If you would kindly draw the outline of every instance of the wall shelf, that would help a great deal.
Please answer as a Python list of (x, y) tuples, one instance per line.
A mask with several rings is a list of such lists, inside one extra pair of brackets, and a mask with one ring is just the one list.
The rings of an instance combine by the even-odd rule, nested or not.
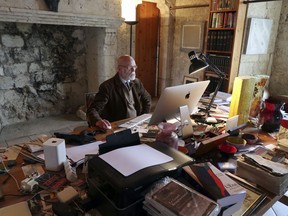
[[(210, 61), (216, 65), (221, 71), (225, 73), (227, 77), (224, 81), (219, 91), (227, 92), (231, 93), (235, 77), (238, 75), (238, 71), (241, 53), (242, 41), (244, 29), (245, 18), (244, 13), (246, 14), (247, 6), (243, 4), (240, 0), (232, 0), (228, 1), (222, 0), (210, 0), (209, 22), (208, 23), (206, 35), (206, 43), (205, 52)], [(205, 72), (205, 79), (215, 79), (210, 83), (217, 83), (217, 76), (212, 76), (211, 72), (208, 68)], [(209, 86), (209, 91), (214, 91), (215, 86)]]

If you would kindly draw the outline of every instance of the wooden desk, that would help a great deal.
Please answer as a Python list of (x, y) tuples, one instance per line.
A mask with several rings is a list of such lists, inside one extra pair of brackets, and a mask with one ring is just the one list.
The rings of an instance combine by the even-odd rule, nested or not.
[[(0, 208), (17, 203), (23, 201), (27, 200), (33, 196), (31, 195), (24, 195), (20, 192), (19, 191), (13, 178), (7, 174), (3, 175), (0, 175), (0, 186), (2, 191), (5, 196), (4, 200), (0, 200)], [(25, 179), (26, 178), (22, 170), (23, 160), (24, 156), (21, 154), (19, 154), (16, 160), (16, 164), (11, 170), (10, 168), (10, 173), (15, 177), (20, 187), (21, 181)], [(119, 129), (118, 126), (117, 122), (113, 122), (112, 125), (113, 130), (107, 130), (106, 133), (102, 134), (101, 133), (96, 135), (95, 137), (97, 141), (102, 140), (100, 141), (105, 141), (106, 136), (113, 133), (114, 131)], [(84, 130), (90, 131), (94, 131), (96, 128), (90, 128), (83, 126), (84, 127), (79, 127), (75, 128), (73, 132), (74, 134), (78, 134)], [(78, 170), (76, 171), (80, 174), (82, 170)], [(43, 164), (42, 166), (45, 171), (45, 167)], [(7, 183), (3, 184), (3, 182), (4, 181)]]
[[(125, 120), (123, 120), (114, 122), (111, 123), (112, 129), (108, 129), (107, 128), (106, 133), (100, 133), (95, 136), (95, 139), (98, 141), (105, 141), (106, 137), (107, 136), (115, 132), (116, 131), (120, 130), (120, 128), (118, 126), (119, 122), (123, 121)], [(73, 132), (71, 132), (75, 134), (79, 134), (84, 130), (93, 132), (94, 131), (98, 129), (96, 127), (92, 127), (90, 128), (85, 126), (82, 126), (74, 128)]]
[[(13, 178), (7, 174), (3, 175), (0, 175), (0, 185), (4, 195), (6, 195), (4, 199), (0, 201), (0, 208), (6, 206), (14, 204), (28, 199), (32, 196), (30, 195), (24, 195), (19, 192), (15, 182)], [(16, 160), (16, 164), (10, 171), (10, 172), (16, 179), (20, 187), (21, 181), (26, 178), (25, 177), (22, 170), (21, 165), (23, 162), (23, 157), (20, 153)], [(5, 185), (2, 181), (6, 181)]]
[[(280, 200), (282, 196), (272, 194), (267, 192), (268, 196), (255, 211), (255, 215), (263, 215), (267, 210), (273, 206), (276, 201)], [(6, 183), (7, 184), (2, 185), (2, 183), (7, 177), (7, 175), (0, 175), (0, 181), (1, 187), (5, 195), (8, 194), (20, 195), (22, 194), (18, 191), (14, 181), (10, 176)], [(25, 178), (22, 171), (21, 165), (23, 162), (23, 157), (20, 153), (17, 159), (17, 165), (12, 168), (10, 172), (15, 176), (18, 182), (20, 186), (21, 181)], [(27, 200), (32, 196), (29, 195), (25, 196), (6, 196), (4, 201), (0, 201), (0, 208), (6, 206)], [(260, 132), (252, 128), (248, 128), (242, 131), (245, 132), (254, 132), (258, 134), (259, 138), (263, 141), (264, 145), (275, 144), (276, 140), (272, 137), (266, 133), (260, 131)], [(112, 134), (114, 130), (119, 130), (117, 122), (113, 122), (112, 125), (113, 130), (107, 130), (107, 133), (101, 134), (96, 135), (96, 139), (104, 141), (107, 135)], [(84, 130), (89, 130), (93, 131), (96, 128), (79, 127), (74, 129), (74, 133), (79, 133)]]

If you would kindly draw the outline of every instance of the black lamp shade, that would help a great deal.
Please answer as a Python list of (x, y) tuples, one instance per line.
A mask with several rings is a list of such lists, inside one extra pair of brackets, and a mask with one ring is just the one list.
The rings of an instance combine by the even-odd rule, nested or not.
[(196, 72), (209, 66), (207, 63), (202, 60), (198, 58), (195, 52), (196, 51), (190, 51), (188, 55), (191, 62), (191, 64), (189, 68), (189, 74), (194, 73), (192, 72)]

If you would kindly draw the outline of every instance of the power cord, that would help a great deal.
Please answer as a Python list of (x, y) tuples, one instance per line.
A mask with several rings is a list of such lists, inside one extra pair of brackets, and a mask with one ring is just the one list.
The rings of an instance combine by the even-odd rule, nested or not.
[(20, 187), (17, 180), (14, 176), (14, 175), (11, 174), (7, 168), (4, 162), (3, 161), (2, 159), (1, 162), (3, 166), (6, 173), (12, 177), (15, 182), (18, 189), (19, 191), (20, 189)]

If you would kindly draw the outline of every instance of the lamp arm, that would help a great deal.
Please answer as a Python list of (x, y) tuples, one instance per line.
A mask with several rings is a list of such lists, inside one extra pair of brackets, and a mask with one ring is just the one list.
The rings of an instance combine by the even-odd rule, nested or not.
[(220, 76), (219, 79), (218, 83), (213, 94), (209, 103), (206, 109), (206, 112), (209, 117), (209, 113), (211, 108), (216, 96), (218, 91), (219, 91), (219, 89), (221, 86), (224, 79), (224, 76)]
[(206, 109), (206, 113), (209, 117), (209, 113), (218, 91), (219, 91), (220, 88), (224, 79), (226, 78), (226, 74), (221, 71), (215, 64), (211, 62), (209, 58), (208, 58), (203, 54), (201, 53), (199, 56), (200, 59), (202, 59), (207, 62), (210, 68), (218, 75), (219, 79), (218, 83), (213, 94), (211, 99)]
[(224, 77), (222, 78), (226, 78), (226, 74), (219, 69), (214, 63), (212, 63), (208, 57), (202, 53), (198, 56), (198, 58), (203, 59), (205, 60), (203, 61), (206, 61), (211, 69), (220, 77), (218, 78)]

